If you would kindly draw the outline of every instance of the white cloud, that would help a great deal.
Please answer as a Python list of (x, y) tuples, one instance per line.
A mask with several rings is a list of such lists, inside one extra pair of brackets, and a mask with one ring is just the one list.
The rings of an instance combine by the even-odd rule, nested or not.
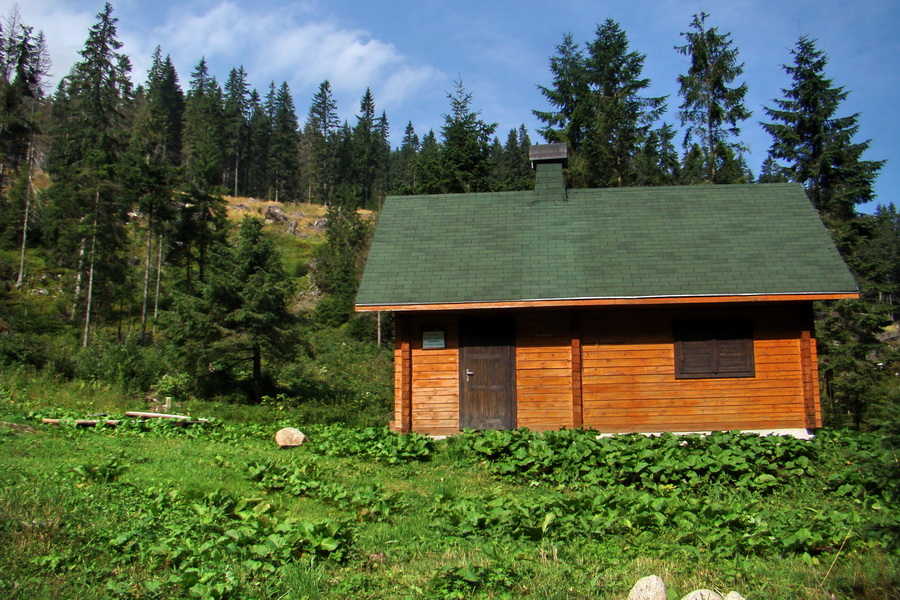
[(14, 5), (18, 5), (23, 23), (34, 28), (35, 31), (43, 31), (53, 63), (49, 80), (54, 87), (61, 78), (67, 75), (72, 65), (80, 59), (78, 52), (82, 49), (90, 28), (95, 21), (97, 8), (80, 8), (62, 0), (30, 0), (26, 2), (4, 2), (0, 5), (4, 19)]
[[(328, 78), (337, 97), (359, 97), (367, 86), (382, 92), (375, 97), (379, 107), (400, 104), (440, 74), (428, 65), (415, 65), (391, 44), (375, 38), (367, 31), (342, 27), (331, 20), (312, 20), (302, 6), (295, 10), (265, 11), (259, 8), (247, 8), (226, 0), (200, 11), (195, 6), (188, 5), (170, 13), (166, 22), (154, 32), (165, 53), (170, 52), (193, 65), (203, 56), (214, 65), (228, 64), (227, 68), (244, 65), (252, 80), (259, 82), (287, 80), (296, 97)], [(210, 68), (222, 80), (225, 74), (219, 67)], [(188, 76), (184, 73), (182, 81), (187, 82)]]

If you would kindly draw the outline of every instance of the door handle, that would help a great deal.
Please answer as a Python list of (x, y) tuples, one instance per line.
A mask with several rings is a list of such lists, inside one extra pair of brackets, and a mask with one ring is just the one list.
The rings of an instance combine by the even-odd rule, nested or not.
[(465, 373), (467, 382), (469, 381), (471, 376), (474, 376), (475, 373), (472, 371), (468, 369), (466, 369)]

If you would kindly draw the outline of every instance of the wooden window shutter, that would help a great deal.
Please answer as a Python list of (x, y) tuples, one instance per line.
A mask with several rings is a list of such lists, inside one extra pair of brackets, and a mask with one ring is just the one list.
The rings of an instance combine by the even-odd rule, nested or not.
[(699, 321), (675, 323), (673, 328), (675, 347), (676, 378), (704, 378), (749, 377), (755, 376), (752, 324), (748, 321), (726, 321)]

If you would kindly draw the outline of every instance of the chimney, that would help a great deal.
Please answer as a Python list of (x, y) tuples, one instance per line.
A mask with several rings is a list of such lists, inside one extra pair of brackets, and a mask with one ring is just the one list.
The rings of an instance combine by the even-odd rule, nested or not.
[(556, 143), (541, 145), (531, 145), (529, 155), (532, 167), (536, 172), (534, 191), (536, 195), (549, 200), (565, 201), (567, 198), (563, 170), (567, 162), (568, 151), (566, 143)]

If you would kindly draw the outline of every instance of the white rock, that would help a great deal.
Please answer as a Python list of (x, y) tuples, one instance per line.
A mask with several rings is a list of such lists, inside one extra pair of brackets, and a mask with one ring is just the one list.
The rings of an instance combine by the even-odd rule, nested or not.
[(711, 590), (705, 589), (699, 589), (692, 592), (685, 596), (682, 600), (724, 600), (722, 596), (715, 592)]
[(655, 575), (651, 575), (638, 580), (631, 590), (628, 596), (628, 600), (667, 600), (665, 584), (662, 579)]
[(733, 591), (731, 591), (725, 596), (724, 600), (745, 600), (745, 599), (742, 595), (737, 592)]
[(299, 446), (307, 442), (308, 438), (302, 432), (297, 429), (288, 427), (290, 428), (284, 428), (278, 431), (275, 436), (275, 440), (279, 447), (292, 447)]

